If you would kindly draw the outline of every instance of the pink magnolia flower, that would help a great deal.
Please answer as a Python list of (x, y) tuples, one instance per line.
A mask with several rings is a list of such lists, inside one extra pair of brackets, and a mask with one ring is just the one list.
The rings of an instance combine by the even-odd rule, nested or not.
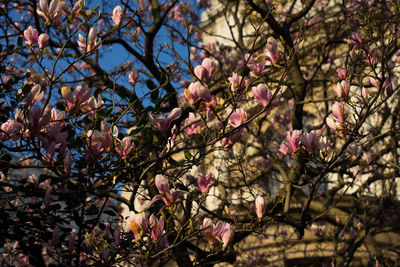
[(364, 152), (362, 157), (362, 161), (363, 160), (368, 164), (370, 164), (372, 160), (372, 156), (371, 153), (367, 152)]
[(161, 132), (164, 132), (168, 130), (172, 122), (180, 117), (182, 112), (181, 108), (174, 108), (167, 116), (166, 118), (160, 119), (154, 118), (151, 113), (148, 113), (149, 118), (152, 124), (156, 126)]
[(119, 26), (121, 23), (124, 17), (124, 14), (122, 8), (120, 6), (116, 6), (113, 10), (112, 17), (112, 19), (116, 26)]
[(350, 86), (349, 82), (345, 81), (340, 82), (342, 83), (337, 83), (337, 84), (334, 89), (335, 93), (337, 94), (338, 98), (342, 99), (343, 101), (347, 101), (349, 97)]
[(233, 111), (229, 109), (227, 111), (228, 115), (230, 112), (229, 118), (230, 124), (234, 127), (238, 127), (248, 120), (248, 116), (245, 110), (241, 108), (238, 108)]
[(271, 162), (270, 159), (259, 156), (252, 160), (252, 161), (256, 167), (257, 165), (258, 172), (261, 172), (269, 166)]
[(198, 186), (202, 194), (206, 193), (207, 191), (213, 183), (212, 182), (212, 177), (211, 173), (206, 173), (208, 174), (201, 174), (199, 175), (197, 181), (198, 179)]
[(213, 247), (216, 242), (219, 241), (222, 243), (222, 249), (224, 249), (232, 242), (234, 234), (234, 230), (233, 226), (228, 223), (227, 223), (220, 221), (215, 225), (216, 224), (213, 224), (212, 220), (208, 218), (204, 218), (202, 227), (203, 231), (203, 235), (206, 237), (208, 242), (211, 247)]
[(37, 134), (48, 124), (50, 120), (50, 116), (47, 114), (43, 114), (43, 117), (42, 114), (42, 108), (39, 106), (35, 106), (31, 111), (30, 113), (28, 127), (29, 131), (33, 134)]
[(147, 217), (145, 213), (142, 213), (136, 214), (132, 211), (130, 211), (129, 217), (127, 221), (127, 225), (128, 229), (132, 231), (134, 235), (136, 241), (139, 241), (144, 233), (147, 232), (148, 227), (147, 226)]
[(254, 57), (249, 54), (245, 54), (245, 59), (247, 63), (248, 68), (257, 76), (261, 76), (261, 74), (262, 74), (267, 60), (265, 57), (261, 56), (256, 59), (254, 59)]
[(374, 93), (378, 93), (381, 88), (381, 81), (377, 79), (370, 77), (369, 78), (369, 83), (375, 87), (373, 90)]
[(24, 31), (24, 39), (26, 40), (26, 44), (32, 46), (30, 45), (34, 45), (38, 40), (38, 33), (36, 29), (31, 26), (29, 26), (27, 30)]
[[(42, 132), (40, 139), (42, 142), (42, 147), (47, 150), (52, 149), (52, 146), (59, 151), (61, 155), (65, 156), (66, 146), (66, 140), (68, 136), (67, 132), (61, 132), (63, 127), (62, 124), (58, 123), (52, 123), (46, 128), (45, 132)], [(48, 112), (45, 116), (49, 116)]]
[(64, 169), (65, 173), (69, 174), (71, 170), (73, 160), (72, 157), (71, 153), (69, 149), (67, 149), (66, 154), (64, 160)]
[(192, 105), (197, 102), (196, 101), (200, 99), (199, 95), (197, 94), (195, 84), (197, 83), (191, 83), (187, 89), (186, 88), (183, 96), (190, 105)]
[(249, 81), (241, 76), (234, 72), (233, 72), (231, 77), (228, 78), (228, 79), (230, 83), (230, 88), (233, 93), (235, 93), (244, 89), (245, 89), (249, 82)]
[(263, 84), (259, 84), (255, 87), (252, 87), (252, 91), (254, 95), (257, 99), (262, 105), (264, 107), (265, 107), (271, 102), (272, 98), (272, 94), (270, 90)]
[(218, 222), (217, 225), (213, 224), (213, 221), (209, 218), (204, 218), (203, 221), (203, 226), (202, 224), (203, 232), (204, 236), (206, 237), (209, 244), (212, 247), (218, 240), (217, 238), (223, 225), (222, 226), (222, 222)]
[(310, 228), (311, 232), (316, 236), (320, 236), (320, 237), (325, 235), (328, 229), (327, 230), (327, 226), (325, 222), (316, 222), (318, 223), (313, 223)]
[(378, 59), (375, 55), (371, 55), (367, 53), (363, 52), (362, 54), (364, 57), (365, 61), (368, 65), (372, 65), (370, 66), (374, 67), (376, 66), (378, 62)]
[(372, 93), (372, 91), (364, 87), (362, 89), (362, 95), (361, 93), (362, 99), (363, 101), (367, 103), (369, 100)]
[(97, 101), (94, 97), (90, 97), (85, 107), (84, 108), (85, 111), (87, 111), (92, 114), (96, 114), (101, 108), (104, 103), (100, 94), (99, 94), (97, 98)]
[(22, 124), (20, 122), (9, 119), (10, 120), (8, 120), (0, 125), (0, 140), (2, 140), (4, 141), (9, 139), (16, 140), (20, 137), (20, 133), (19, 132), (24, 128)]
[(269, 53), (269, 57), (267, 57), (267, 61), (268, 59), (271, 63), (273, 65), (279, 64), (282, 60), (283, 59), (280, 52), (277, 51), (277, 43), (275, 39), (271, 38), (269, 38), (269, 40), (267, 42), (267, 49)]
[(41, 90), (45, 90), (47, 85), (49, 84), (48, 76), (43, 72), (44, 73), (37, 73), (35, 69), (31, 68), (27, 71), (30, 73), (30, 76), (26, 79), (34, 85), (39, 85), (41, 89)]
[(348, 115), (348, 109), (345, 107), (343, 103), (339, 102), (335, 102), (335, 103), (332, 107), (332, 113), (335, 117), (338, 122), (342, 124), (344, 123)]
[(282, 154), (286, 155), (290, 154), (289, 146), (285, 143), (281, 143), (279, 150)]
[(360, 34), (359, 34), (355, 32), (354, 33), (353, 31), (352, 36), (351, 44), (355, 46), (356, 48), (362, 45), (364, 42)]
[(45, 148), (46, 152), (43, 156), (43, 160), (47, 161), (48, 163), (52, 165), (54, 162), (54, 160), (53, 160), (56, 150), (55, 144), (54, 142), (50, 142), (48, 146)]
[(123, 141), (118, 141), (122, 144), (120, 144), (120, 148), (118, 147), (116, 147), (117, 154), (118, 153), (121, 157), (123, 159), (127, 159), (129, 155), (135, 147), (130, 138), (131, 137), (125, 137), (121, 140)]
[(208, 122), (212, 122), (216, 117), (214, 110), (213, 110), (209, 107), (207, 107), (206, 112), (206, 119)]
[(232, 242), (234, 234), (234, 227), (228, 223), (225, 223), (222, 229), (221, 235), (221, 239), (223, 244), (222, 249), (224, 249)]
[(188, 136), (190, 136), (194, 134), (199, 134), (204, 127), (205, 127), (205, 123), (202, 120), (200, 115), (199, 114), (195, 114), (191, 112), (190, 112), (188, 117), (185, 121), (184, 123), (185, 127), (185, 132), (186, 132)]
[(347, 76), (347, 70), (344, 68), (339, 68), (335, 71), (337, 71), (338, 76), (341, 80), (345, 80)]
[(71, 89), (70, 88), (65, 86), (61, 88), (61, 94), (66, 101), (67, 105), (67, 110), (70, 112), (75, 113), (83, 109), (89, 105), (91, 101), (92, 90), (89, 88), (84, 84), (77, 86), (73, 93), (71, 93)]
[(23, 101), (22, 104), (24, 104), (25, 107), (32, 106), (35, 102), (40, 101), (43, 99), (44, 95), (45, 92), (42, 89), (41, 85), (37, 84), (35, 84), (32, 88), (31, 90)]
[(393, 89), (389, 79), (385, 79), (385, 80), (382, 85), (382, 73), (379, 73), (378, 75), (378, 79), (375, 79), (371, 77), (369, 78), (369, 82), (375, 87), (373, 91), (375, 94), (379, 92), (381, 91), (379, 90), (386, 91), (386, 93), (389, 97), (393, 92)]
[(319, 142), (320, 155), (325, 161), (329, 160), (331, 154), (330, 153), (331, 150), (333, 146), (332, 142), (325, 136), (323, 138), (321, 135)]
[(163, 175), (156, 175), (155, 180), (155, 184), (159, 192), (162, 193), (170, 192), (170, 189), (168, 179)]
[(208, 58), (204, 58), (202, 62), (202, 66), (206, 69), (209, 75), (210, 78), (216, 70), (217, 68), (217, 64), (212, 60)]
[(300, 136), (301, 143), (303, 144), (306, 149), (310, 154), (314, 154), (318, 149), (318, 143), (317, 136), (315, 132), (316, 131), (312, 131), (308, 133), (302, 133)]
[(62, 127), (66, 126), (64, 121), (66, 117), (65, 112), (63, 111), (59, 112), (54, 108), (52, 108), (50, 112), (51, 118), (51, 124), (58, 124)]
[(295, 153), (297, 150), (299, 146), (300, 142), (300, 136), (302, 133), (302, 131), (300, 130), (293, 130), (289, 132), (288, 132), (286, 136), (286, 139), (289, 145), (289, 150), (290, 148), (291, 153)]
[(208, 72), (203, 66), (199, 65), (194, 68), (194, 73), (196, 77), (200, 80), (207, 80), (208, 78)]
[(87, 38), (86, 38), (80, 34), (78, 35), (79, 41), (78, 39), (78, 44), (83, 54), (84, 53), (93, 53), (97, 51), (101, 46), (101, 38), (97, 39), (97, 31), (94, 27), (90, 28)]
[(150, 229), (151, 229), (150, 232), (152, 240), (156, 242), (161, 240), (162, 235), (164, 230), (164, 226), (165, 222), (164, 217), (160, 216), (160, 217), (158, 220), (155, 215), (152, 214), (150, 217), (149, 221)]
[(155, 202), (155, 201), (162, 200), (166, 206), (170, 206), (173, 204), (180, 202), (179, 198), (184, 194), (184, 192), (177, 190), (171, 191), (169, 185), (167, 177), (159, 174), (160, 175), (156, 175), (155, 180), (155, 184), (160, 194), (154, 197), (150, 203), (151, 204)]
[(40, 0), (39, 4), (40, 8), (41, 9), (37, 9), (37, 14), (45, 18), (47, 22), (52, 22), (57, 25), (59, 24), (59, 20), (62, 15), (59, 11), (60, 9), (60, 1), (58, 0), (52, 0), (49, 6), (48, 1), (49, 0)]
[(39, 35), (38, 40), (39, 48), (41, 49), (47, 46), (49, 42), (49, 35), (47, 33), (43, 33)]
[(208, 88), (199, 82), (194, 82), (196, 83), (191, 83), (188, 88), (188, 89), (185, 90), (184, 98), (188, 101), (190, 105), (193, 105), (197, 100), (201, 99), (207, 102), (205, 103), (210, 103), (212, 102), (212, 98)]
[(85, 1), (83, 0), (78, 0), (74, 5), (72, 11), (72, 13), (79, 13), (84, 6), (85, 5)]
[(111, 129), (111, 126), (107, 123), (105, 119), (104, 118), (101, 122), (100, 127), (101, 132), (95, 130), (95, 133), (96, 137), (100, 137), (98, 139), (101, 143), (102, 147), (106, 152), (110, 151), (113, 145), (113, 139), (117, 137), (118, 135), (118, 128), (114, 125)]
[(96, 158), (100, 157), (104, 152), (109, 152), (113, 147), (114, 141), (118, 135), (118, 130), (116, 126), (112, 127), (104, 120), (101, 123), (100, 127), (100, 131), (98, 130), (89, 130), (86, 135), (88, 143), (86, 151), (86, 157), (85, 155), (86, 160), (92, 159), (93, 157)]
[(195, 87), (196, 92), (197, 94), (200, 98), (208, 103), (210, 103), (212, 100), (211, 94), (206, 86), (202, 86), (198, 84)]
[(329, 116), (326, 120), (328, 127), (335, 131), (339, 136), (343, 136), (344, 124), (343, 124), (339, 122), (334, 118), (331, 116)]
[(221, 142), (224, 147), (227, 148), (231, 146), (235, 143), (240, 140), (244, 133), (243, 124), (245, 122), (248, 120), (248, 116), (246, 112), (241, 108), (237, 108), (233, 113), (231, 109), (227, 109), (227, 113), (230, 114), (229, 117), (229, 121), (228, 128), (235, 128), (238, 130), (228, 136), (222, 139)]
[(263, 197), (259, 196), (257, 196), (256, 200), (255, 198), (255, 203), (256, 211), (258, 219), (262, 219), (265, 211), (265, 199)]

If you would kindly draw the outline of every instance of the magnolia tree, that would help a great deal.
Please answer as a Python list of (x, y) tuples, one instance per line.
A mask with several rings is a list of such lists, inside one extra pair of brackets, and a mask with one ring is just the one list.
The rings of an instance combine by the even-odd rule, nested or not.
[[(255, 253), (249, 259), (241, 249), (252, 235), (263, 241), (272, 225), (282, 225), (294, 231), (300, 240), (310, 228), (319, 239), (332, 243), (331, 262), (339, 266), (351, 264), (361, 250), (366, 251), (363, 264), (395, 264), (399, 259), (399, 247), (376, 238), (380, 233), (399, 233), (397, 185), (400, 170), (398, 145), (400, 141), (398, 75), (400, 60), (399, 5), (396, 1), (336, 0), (268, 1), (209, 1), (187, 2), (174, 0), (106, 1), (100, 5), (88, 1), (56, 0), (1, 2), (0, 132), (1, 174), (0, 242), (3, 246), (1, 261), (4, 266), (85, 265), (160, 265), (169, 262), (182, 266), (211, 265), (219, 262), (268, 264), (269, 252)], [(222, 25), (227, 29), (221, 34), (215, 29)]]

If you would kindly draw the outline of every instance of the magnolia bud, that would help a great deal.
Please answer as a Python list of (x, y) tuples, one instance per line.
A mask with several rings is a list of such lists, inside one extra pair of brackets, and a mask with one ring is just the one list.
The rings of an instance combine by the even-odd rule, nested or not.
[(49, 42), (49, 35), (47, 33), (43, 33), (39, 35), (38, 40), (39, 48), (41, 49), (47, 46)]

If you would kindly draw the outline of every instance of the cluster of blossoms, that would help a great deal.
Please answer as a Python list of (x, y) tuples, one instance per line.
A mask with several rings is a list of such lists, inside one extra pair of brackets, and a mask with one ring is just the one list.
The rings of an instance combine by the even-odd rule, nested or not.
[[(85, 151), (85, 157), (87, 161), (94, 158), (100, 158), (102, 154), (108, 152), (114, 148), (121, 157), (123, 159), (127, 159), (133, 150), (134, 146), (130, 137), (124, 137), (122, 140), (118, 139), (118, 130), (116, 126), (112, 127), (103, 119), (100, 126), (100, 130), (90, 130), (85, 134), (88, 144)], [(79, 113), (94, 114), (99, 111), (103, 104), (103, 100), (99, 94), (97, 101), (92, 94), (92, 89), (83, 84), (76, 87), (72, 93), (70, 88), (65, 86), (61, 88), (61, 94), (64, 99), (63, 103), (65, 103), (66, 111), (72, 113)]]
[(345, 130), (347, 126), (347, 120), (346, 122), (349, 112), (349, 111), (342, 102), (336, 102), (332, 107), (332, 116), (328, 117), (326, 121), (328, 126), (336, 132), (339, 136), (343, 136), (345, 132)]
[(27, 30), (24, 31), (24, 39), (26, 40), (26, 44), (29, 46), (32, 46), (38, 43), (40, 49), (44, 48), (49, 44), (49, 40), (50, 40), (49, 36), (47, 33), (43, 33), (39, 35), (38, 34), (37, 30), (31, 26), (29, 26)]
[[(165, 114), (146, 113), (152, 106), (130, 110), (133, 99), (140, 107), (142, 97), (128, 99), (116, 92), (110, 93), (105, 82), (100, 81), (98, 99), (93, 96), (92, 88), (98, 85), (96, 79), (77, 86), (77, 82), (85, 79), (74, 80), (71, 87), (59, 85), (68, 81), (57, 75), (58, 69), (49, 74), (40, 59), (56, 50), (61, 59), (67, 58), (69, 51), (74, 51), (73, 59), (82, 60), (81, 69), (98, 75), (89, 56), (97, 52), (100, 47), (117, 41), (111, 37), (116, 32), (121, 39), (134, 33), (124, 31), (134, 25), (147, 34), (137, 39), (138, 43), (151, 35), (142, 15), (153, 3), (138, 2), (141, 11), (128, 19), (129, 6), (116, 6), (108, 18), (93, 20), (95, 11), (83, 10), (84, 0), (77, 1), (71, 10), (66, 2), (59, 0), (41, 0), (36, 11), (45, 27), (27, 27), (23, 33), (27, 49), (34, 54), (36, 44), (39, 48), (37, 65), (43, 68), (42, 76), (33, 70), (26, 77), (29, 90), (20, 95), (22, 100), (13, 117), (5, 119), (0, 125), (0, 140), (12, 144), (27, 144), (26, 151), (61, 177), (75, 178), (88, 177), (88, 187), (100, 185), (106, 189), (104, 194), (115, 193), (117, 182), (106, 184), (96, 180), (100, 172), (97, 167), (106, 172), (104, 177), (111, 178), (116, 168), (130, 168), (117, 173), (134, 173), (146, 178), (140, 181), (123, 177), (126, 188), (151, 192), (150, 208), (141, 214), (131, 211), (126, 222), (126, 237), (133, 237), (139, 250), (148, 245), (166, 251), (176, 249), (179, 245), (176, 238), (173, 245), (168, 245), (180, 225), (179, 209), (184, 206), (186, 214), (205, 238), (213, 251), (216, 246), (224, 250), (232, 244), (236, 226), (227, 222), (241, 220), (241, 215), (234, 218), (238, 213), (225, 211), (230, 218), (221, 216), (217, 222), (201, 213), (202, 223), (192, 217), (194, 206), (200, 210), (209, 198), (210, 188), (218, 195), (219, 186), (229, 188), (228, 199), (234, 191), (222, 181), (219, 173), (213, 178), (211, 173), (200, 173), (193, 185), (174, 184), (187, 171), (189, 165), (207, 164), (206, 156), (221, 148), (229, 160), (238, 154), (232, 147), (243, 140), (244, 154), (250, 153), (247, 144), (253, 142), (258, 154), (252, 158), (258, 168), (254, 173), (264, 177), (266, 172), (277, 171), (275, 166), (290, 167), (292, 159), (330, 161), (333, 144), (323, 133), (330, 130), (343, 139), (352, 135), (350, 115), (375, 100), (393, 95), (392, 81), (385, 69), (367, 75), (367, 88), (362, 88), (361, 94), (356, 92), (356, 82), (348, 69), (337, 68), (338, 81), (333, 87), (337, 99), (331, 103), (325, 99), (329, 109), (324, 108), (320, 128), (308, 125), (302, 129), (293, 129), (297, 118), (303, 124), (303, 117), (295, 118), (295, 109), (307, 104), (308, 92), (302, 97), (295, 96), (286, 102), (287, 94), (280, 87), (292, 87), (290, 69), (297, 67), (301, 75), (308, 78), (310, 73), (305, 66), (279, 51), (277, 39), (269, 38), (262, 49), (246, 54), (224, 45), (200, 44), (208, 53), (197, 53), (197, 48), (192, 48), (191, 61), (202, 59), (201, 64), (189, 70), (193, 80), (184, 82), (185, 91), (180, 103)], [(378, 65), (379, 60), (374, 47), (368, 48), (361, 34), (353, 33), (350, 43), (352, 50), (349, 61), (361, 56), (370, 69)], [(170, 11), (170, 17), (181, 24), (191, 10), (191, 3), (177, 2), (169, 10), (167, 1), (160, 7), (161, 13)], [(261, 226), (267, 213), (265, 199), (260, 195), (253, 201), (258, 222), (251, 220), (253, 226)], [(133, 63), (124, 65), (118, 71), (125, 72), (130, 85), (139, 89), (139, 69), (133, 68)], [(140, 74), (156, 80), (157, 67), (150, 69), (151, 62), (146, 62), (139, 52), (136, 56), (142, 67)], [(153, 103), (163, 111), (170, 106), (169, 97), (175, 97), (167, 90), (161, 92), (154, 102), (150, 91)], [(49, 182), (47, 187), (41, 188), (44, 193), (44, 210), (51, 208), (53, 185)], [(57, 29), (71, 37), (61, 49), (55, 34), (39, 33), (44, 29), (49, 33)], [(349, 154), (354, 161), (360, 160), (362, 153), (357, 145), (349, 144), (344, 152)], [(167, 82), (181, 80), (182, 74), (169, 67), (180, 64), (171, 63), (166, 70)], [(51, 229), (53, 247), (57, 247), (62, 237), (60, 226)], [(177, 163), (171, 156), (184, 145), (186, 160)], [(138, 121), (138, 135), (124, 136), (124, 131)], [(53, 108), (54, 92), (58, 85), (62, 98)], [(121, 232), (117, 227), (113, 236), (116, 247), (120, 245)], [(324, 227), (311, 228), (315, 235), (325, 235)], [(74, 251), (75, 241), (81, 239), (73, 231), (70, 251)], [(102, 264), (111, 258), (108, 246), (102, 257)], [(369, 153), (364, 153), (362, 160), (369, 165), (372, 160)], [(274, 157), (267, 153), (278, 151), (289, 157)], [(244, 190), (235, 185), (242, 205)], [(131, 48), (146, 54), (148, 49), (139, 46)], [(199, 147), (205, 149), (193, 157), (190, 153)], [(209, 1), (199, 0), (199, 6), (210, 7)], [(159, 166), (155, 173), (165, 172), (154, 177), (154, 189), (152, 184), (153, 170)], [(264, 187), (264, 181), (256, 177), (257, 186)], [(245, 130), (255, 139), (244, 140)], [(292, 49), (295, 54), (303, 44), (299, 43)], [(76, 61), (66, 71), (73, 74)], [(174, 142), (179, 134), (182, 138), (175, 148)], [(281, 69), (283, 74), (280, 83), (277, 77)], [(153, 138), (142, 138), (148, 131)], [(285, 13), (281, 4), (278, 8), (280, 14)], [(51, 44), (52, 52), (43, 49)], [(165, 85), (158, 79), (161, 91)], [(116, 111), (109, 112), (111, 104)], [(228, 177), (233, 183), (237, 177)], [(190, 35), (192, 25), (187, 24)], [(355, 170), (354, 176), (359, 175), (359, 170)], [(261, 123), (250, 125), (254, 120)], [(358, 94), (358, 103), (353, 99)], [(108, 23), (110, 28), (101, 27)], [(156, 209), (160, 212), (148, 213)], [(197, 146), (189, 146), (193, 142)]]
[(231, 224), (220, 221), (218, 221), (215, 225), (213, 222), (210, 218), (204, 218), (203, 221), (203, 234), (206, 238), (210, 246), (213, 247), (217, 242), (221, 242), (222, 244), (222, 249), (224, 249), (232, 242), (234, 235), (234, 228)]
[(49, 5), (47, 0), (40, 0), (39, 4), (40, 8), (41, 9), (37, 9), (37, 13), (45, 19), (47, 23), (52, 23), (55, 25), (59, 25), (60, 23), (60, 19), (63, 15), (61, 11), (65, 11), (65, 6), (64, 9), (60, 8), (67, 5), (61, 4), (60, 0), (55, 0), (51, 1), (50, 5)]
[(152, 114), (150, 113), (149, 112), (148, 116), (152, 124), (156, 126), (159, 130), (159, 131), (164, 132), (168, 130), (171, 125), (172, 121), (176, 120), (180, 117), (182, 113), (182, 109), (180, 108), (175, 108), (164, 118), (154, 118)]
[(91, 28), (88, 33), (87, 37), (83, 36), (84, 35), (79, 34), (78, 39), (79, 37), (78, 44), (83, 54), (84, 53), (93, 53), (98, 50), (101, 46), (101, 39), (96, 37), (98, 33), (96, 28)]
[(202, 121), (200, 114), (196, 114), (192, 112), (190, 112), (188, 117), (185, 121), (184, 123), (185, 127), (185, 131), (188, 136), (194, 135), (195, 134), (199, 134), (206, 126), (205, 122), (203, 121)]
[(71, 113), (86, 112), (94, 112), (102, 106), (103, 102), (99, 94), (97, 101), (92, 95), (92, 89), (88, 87), (85, 83), (81, 85), (77, 86), (73, 92), (71, 90), (69, 87), (65, 86), (61, 88), (61, 94), (65, 100), (66, 106), (66, 110)]
[(165, 248), (169, 246), (168, 242), (167, 235), (164, 228), (165, 226), (165, 219), (161, 215), (158, 219), (155, 215), (151, 215), (149, 219), (145, 213), (141, 213), (135, 214), (132, 210), (126, 223), (127, 230), (132, 232), (134, 236), (135, 241), (139, 242), (144, 241), (144, 237), (149, 236), (151, 240), (157, 244), (162, 248)]
[(198, 81), (191, 83), (185, 91), (184, 96), (187, 101), (190, 105), (194, 105), (195, 103), (203, 101), (207, 107), (215, 108), (216, 103), (212, 97), (206, 83), (212, 79), (213, 75), (217, 69), (216, 63), (212, 59), (205, 58), (202, 62), (202, 64), (194, 68), (194, 73)]
[(1, 131), (0, 135), (0, 139), (4, 141), (11, 139), (11, 140), (16, 141), (22, 137), (29, 138), (37, 138), (41, 143), (42, 147), (45, 151), (42, 159), (51, 164), (54, 164), (54, 157), (56, 152), (59, 152), (61, 157), (64, 158), (66, 173), (70, 170), (71, 157), (70, 152), (67, 148), (67, 141), (68, 134), (64, 131), (66, 115), (63, 111), (59, 112), (53, 107), (49, 105), (45, 108), (38, 104), (43, 99), (44, 91), (39, 83), (32, 86), (31, 91), (27, 94), (22, 102), (27, 112), (23, 113), (18, 108), (15, 113), (14, 120), (10, 119), (0, 126)]
[[(84, 5), (84, 1), (80, 0), (75, 3), (72, 11), (64, 1), (56, 0), (51, 1), (49, 5), (48, 0), (40, 0), (39, 7), (37, 10), (37, 14), (45, 19), (47, 24), (56, 27), (60, 25), (62, 16), (66, 15), (68, 20), (73, 22), (70, 27), (80, 24), (79, 23), (78, 17), (84, 17), (85, 15), (82, 9)], [(101, 39), (97, 38), (98, 30), (93, 27), (89, 29), (87, 36), (79, 34), (77, 43), (83, 54), (84, 53), (90, 53), (92, 54), (101, 47)], [(44, 48), (49, 44), (50, 38), (47, 33), (41, 33), (39, 36), (36, 29), (30, 26), (24, 31), (24, 38), (26, 41), (26, 45), (32, 46), (38, 43), (40, 49)], [(119, 6), (114, 9), (112, 20), (118, 25), (120, 24), (124, 16)]]
[(154, 197), (151, 203), (156, 202), (154, 201), (162, 200), (166, 206), (170, 206), (179, 202), (180, 202), (180, 198), (184, 193), (183, 191), (177, 190), (170, 191), (172, 190), (170, 190), (168, 178), (164, 175), (156, 175), (155, 180), (155, 184), (160, 194)]
[(88, 145), (85, 150), (85, 160), (91, 160), (97, 157), (97, 159), (101, 158), (103, 153), (109, 153), (113, 148), (122, 159), (128, 159), (133, 150), (135, 146), (130, 137), (128, 136), (124, 137), (121, 141), (118, 137), (118, 128), (115, 126), (111, 127), (104, 119), (100, 125), (100, 130), (90, 130), (86, 133), (86, 137)]
[(226, 113), (228, 114), (228, 118), (229, 122), (227, 127), (228, 131), (234, 132), (227, 137), (225, 137), (221, 140), (221, 144), (226, 148), (231, 146), (235, 143), (240, 140), (244, 133), (244, 128), (243, 124), (248, 120), (248, 116), (246, 112), (241, 108), (237, 108), (236, 110), (227, 109)]
[(286, 133), (286, 140), (280, 146), (279, 150), (282, 154), (287, 155), (293, 155), (301, 147), (311, 155), (313, 155), (318, 151), (320, 155), (325, 161), (329, 158), (331, 149), (333, 144), (324, 136), (320, 136), (320, 131), (315, 131), (305, 132), (298, 130), (293, 130)]

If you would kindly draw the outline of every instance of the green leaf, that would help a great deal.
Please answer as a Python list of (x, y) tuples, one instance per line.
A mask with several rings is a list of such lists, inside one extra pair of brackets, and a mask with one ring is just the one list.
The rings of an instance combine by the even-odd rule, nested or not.
[(157, 136), (155, 135), (153, 135), (153, 143), (158, 143), (159, 140)]
[(190, 161), (191, 161), (193, 157), (192, 156), (190, 152), (186, 150), (185, 149), (184, 154), (186, 159)]

